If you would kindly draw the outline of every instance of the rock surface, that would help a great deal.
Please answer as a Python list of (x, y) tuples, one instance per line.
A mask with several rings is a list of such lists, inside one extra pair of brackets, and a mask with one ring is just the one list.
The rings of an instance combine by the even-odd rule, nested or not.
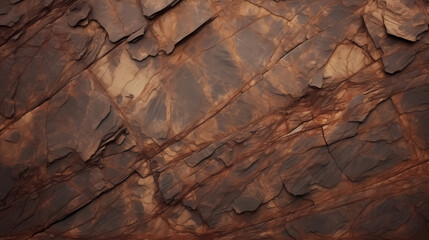
[(429, 0), (306, 0), (298, 1), (264, 0), (81, 0), (0, 1), (0, 239), (358, 239), (429, 239), (429, 68)]

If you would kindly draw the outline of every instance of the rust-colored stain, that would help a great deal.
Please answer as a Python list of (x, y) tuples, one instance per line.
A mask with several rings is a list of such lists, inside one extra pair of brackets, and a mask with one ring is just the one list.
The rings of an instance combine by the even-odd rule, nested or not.
[(0, 239), (429, 239), (429, 33), (429, 1), (424, 0), (51, 0), (0, 0)]

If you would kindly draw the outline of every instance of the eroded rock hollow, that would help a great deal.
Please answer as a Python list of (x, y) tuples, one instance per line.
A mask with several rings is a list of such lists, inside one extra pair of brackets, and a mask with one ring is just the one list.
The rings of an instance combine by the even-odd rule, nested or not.
[(429, 0), (81, 0), (0, 0), (0, 239), (429, 239)]

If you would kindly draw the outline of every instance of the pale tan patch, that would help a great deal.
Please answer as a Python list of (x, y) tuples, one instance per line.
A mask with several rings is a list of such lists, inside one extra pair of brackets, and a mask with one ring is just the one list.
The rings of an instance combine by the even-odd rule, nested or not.
[(364, 67), (372, 62), (370, 56), (361, 48), (351, 43), (347, 43), (345, 44), (340, 44), (336, 49), (327, 64), (323, 71), (323, 75), (327, 83), (336, 82), (344, 80), (352, 76)]
[(153, 67), (148, 67), (140, 69), (136, 64), (136, 62), (130, 58), (126, 51), (122, 51), (116, 60), (118, 63), (116, 67), (111, 68), (109, 65), (111, 60), (106, 57), (97, 63), (91, 70), (102, 83), (110, 96), (115, 99), (122, 95), (122, 100), (117, 104), (122, 107), (128, 105), (126, 104), (139, 96), (155, 73)]

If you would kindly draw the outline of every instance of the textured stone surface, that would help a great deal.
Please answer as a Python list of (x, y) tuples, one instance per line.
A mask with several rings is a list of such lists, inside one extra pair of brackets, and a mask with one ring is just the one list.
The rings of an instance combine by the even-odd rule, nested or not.
[(424, 0), (303, 0), (299, 1), (263, 0), (70, 0), (5, 0), (0, 2), (0, 239), (391, 239), (429, 239), (429, 34), (429, 2)]

